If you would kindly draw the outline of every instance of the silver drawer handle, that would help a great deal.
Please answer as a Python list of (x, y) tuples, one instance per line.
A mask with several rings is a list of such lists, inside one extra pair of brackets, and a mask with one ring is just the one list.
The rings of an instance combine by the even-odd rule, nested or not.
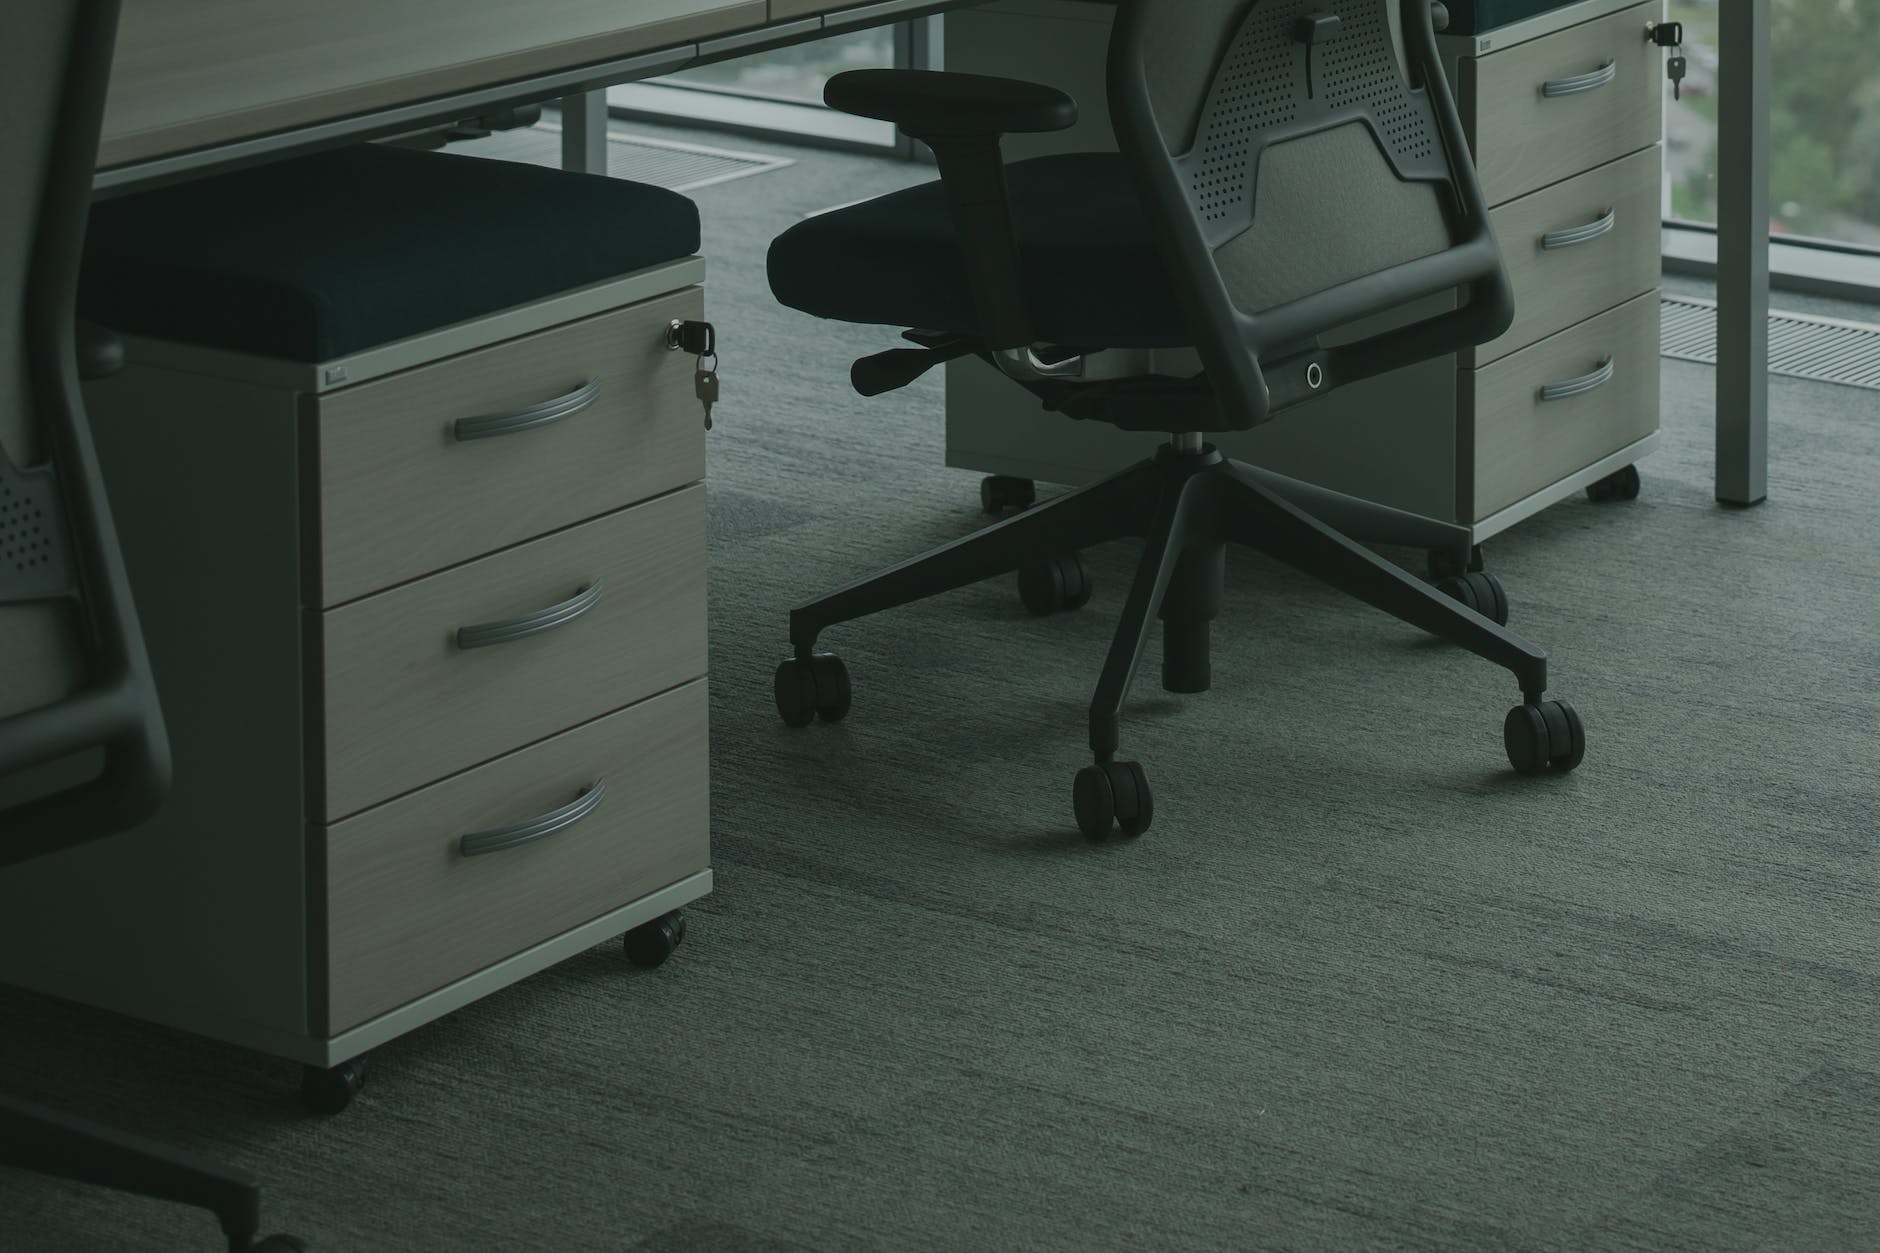
[(1567, 247), (1591, 241), (1612, 231), (1616, 221), (1616, 209), (1609, 209), (1603, 216), (1592, 222), (1576, 227), (1560, 229), (1544, 233), (1541, 237), (1541, 247), (1545, 250)]
[(461, 856), (468, 857), (498, 852), (539, 840), (577, 823), (600, 805), (606, 794), (604, 781), (596, 780), (590, 787), (584, 788), (575, 800), (566, 805), (532, 819), (500, 828), (464, 835), (460, 839)]
[(598, 396), (601, 384), (595, 379), (564, 395), (513, 412), (456, 419), (452, 425), (453, 437), (459, 442), (509, 434), (549, 424), (566, 418), (590, 406)]
[(1614, 371), (1613, 358), (1607, 357), (1596, 370), (1583, 376), (1557, 383), (1543, 385), (1540, 389), (1540, 400), (1545, 401), (1558, 400), (1592, 391), (1609, 381)]
[(455, 635), (459, 649), (484, 647), (513, 641), (544, 632), (572, 621), (593, 608), (601, 596), (601, 581), (596, 579), (567, 601), (512, 619), (460, 628)]
[(1547, 98), (1579, 93), (1595, 89), (1611, 83), (1617, 76), (1616, 63), (1610, 61), (1598, 69), (1566, 78), (1544, 81), (1540, 93)]

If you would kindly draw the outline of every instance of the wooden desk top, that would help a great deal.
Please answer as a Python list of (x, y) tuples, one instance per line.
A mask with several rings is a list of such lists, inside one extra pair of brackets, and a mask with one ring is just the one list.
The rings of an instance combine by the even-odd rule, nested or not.
[(830, 25), (867, 25), (946, 7), (944, 0), (859, 3), (845, 0), (407, 0), (125, 0), (98, 164), (102, 172), (193, 152), (413, 107), (507, 84), (522, 92), (540, 85), (539, 100), (676, 69), (699, 56), (699, 41), (786, 23), (813, 36), (825, 14), (848, 12)]

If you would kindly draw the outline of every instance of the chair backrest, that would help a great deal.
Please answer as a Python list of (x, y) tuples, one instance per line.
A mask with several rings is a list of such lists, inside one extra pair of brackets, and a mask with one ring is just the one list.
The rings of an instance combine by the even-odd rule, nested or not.
[(168, 745), (80, 394), (75, 293), (117, 23), (118, 0), (66, 0), (10, 7), (0, 56), (0, 166), (7, 174), (0, 182), (0, 866), (123, 829), (149, 815), (162, 800), (169, 780)]
[[(1496, 337), (1512, 319), (1512, 296), (1436, 47), (1428, 0), (1121, 0), (1110, 48), (1108, 91), (1117, 140), (1139, 188), (1203, 365), (1232, 425), (1253, 425), (1280, 408), (1343, 383)], [(1326, 331), (1453, 289), (1464, 297), (1458, 308), (1330, 349), (1317, 342)]]

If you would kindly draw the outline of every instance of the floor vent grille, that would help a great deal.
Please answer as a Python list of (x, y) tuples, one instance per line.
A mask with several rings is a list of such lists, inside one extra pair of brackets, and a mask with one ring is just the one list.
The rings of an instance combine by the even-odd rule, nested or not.
[[(778, 169), (793, 163), (790, 159), (663, 141), (612, 130), (608, 134), (609, 175), (682, 192)], [(529, 127), (493, 133), (484, 138), (452, 144), (451, 151), (475, 156), (555, 167), (560, 165), (560, 126), (551, 120)]]
[[(1769, 316), (1769, 371), (1773, 374), (1825, 381), (1880, 391), (1880, 326), (1785, 312), (1772, 312)], [(1663, 356), (1710, 364), (1716, 364), (1716, 301), (1697, 297), (1663, 297), (1661, 309), (1661, 349)]]

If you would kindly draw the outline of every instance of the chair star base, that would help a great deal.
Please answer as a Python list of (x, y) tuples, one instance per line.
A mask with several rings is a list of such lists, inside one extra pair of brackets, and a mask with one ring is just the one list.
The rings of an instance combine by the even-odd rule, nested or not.
[(1250, 547), (1511, 671), (1523, 700), (1504, 720), (1504, 742), (1511, 764), (1524, 775), (1568, 771), (1578, 765), (1584, 750), (1584, 729), (1569, 705), (1546, 697), (1546, 654), (1506, 629), (1506, 600), (1498, 581), (1477, 571), (1432, 585), (1371, 552), (1361, 541), (1405, 545), (1448, 554), (1454, 565), (1466, 568), (1472, 555), (1468, 529), (1333, 492), (1233, 460), (1192, 437), (1178, 436), (1149, 459), (835, 591), (791, 612), (793, 656), (780, 665), (775, 682), (779, 709), (792, 726), (848, 713), (850, 692), (846, 668), (834, 655), (814, 651), (821, 632), (830, 626), (1015, 571), (1032, 569), (1101, 542), (1138, 537), (1144, 545), (1089, 712), (1089, 744), (1096, 764), (1078, 775), (1073, 801), (1081, 829), (1095, 840), (1106, 837), (1114, 823), (1131, 836), (1146, 829), (1154, 809), (1140, 764), (1117, 761), (1120, 711), (1156, 618), (1164, 625), (1164, 688), (1179, 692), (1201, 692), (1210, 686), (1209, 623), (1219, 613), (1227, 542)]

